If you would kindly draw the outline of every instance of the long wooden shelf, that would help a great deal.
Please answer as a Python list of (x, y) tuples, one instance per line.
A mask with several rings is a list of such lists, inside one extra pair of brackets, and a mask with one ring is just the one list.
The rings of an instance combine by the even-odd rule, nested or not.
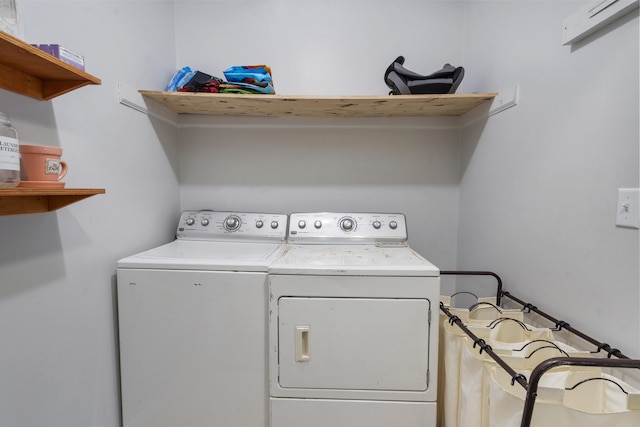
[(40, 100), (48, 100), (81, 87), (92, 84), (101, 85), (101, 80), (64, 62), (59, 59), (32, 46), (0, 30), (0, 87), (4, 89)]
[(245, 116), (295, 116), (318, 117), (382, 117), (441, 116), (459, 116), (496, 97), (498, 93), (431, 95), (355, 96), (305, 96), (220, 94), (181, 92), (170, 92), (139, 90), (140, 94), (178, 113)]
[(105, 189), (68, 189), (64, 188), (58, 189), (13, 188), (7, 189), (3, 187), (0, 191), (0, 215), (6, 215), (47, 212), (53, 211), (92, 196), (105, 193)]

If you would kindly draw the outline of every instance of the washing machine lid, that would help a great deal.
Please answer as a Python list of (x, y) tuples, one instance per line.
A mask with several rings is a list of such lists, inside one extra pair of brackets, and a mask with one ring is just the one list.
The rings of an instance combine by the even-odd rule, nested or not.
[(282, 252), (284, 245), (277, 243), (251, 242), (237, 242), (229, 241), (225, 242), (209, 241), (176, 240), (170, 243), (119, 260), (117, 264), (119, 268), (162, 269), (195, 270), (215, 270), (253, 272), (266, 272), (270, 263)]
[(400, 276), (427, 276), (432, 277), (439, 276), (439, 269), (409, 247), (388, 247), (372, 245), (289, 245), (280, 256), (271, 265), (268, 271), (272, 274), (332, 275)]

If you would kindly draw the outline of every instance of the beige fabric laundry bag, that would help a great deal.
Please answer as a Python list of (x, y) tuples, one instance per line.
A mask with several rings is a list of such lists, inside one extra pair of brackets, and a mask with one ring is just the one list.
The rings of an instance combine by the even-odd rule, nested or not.
[[(438, 426), (443, 427), (466, 427), (458, 423), (460, 357), (464, 337), (468, 336), (457, 325), (450, 323), (447, 315), (441, 312), (440, 317), (439, 366), (438, 399)], [(458, 316), (466, 326), (484, 326), (501, 317), (512, 317), (521, 321), (523, 317), (522, 310), (503, 310), (495, 305), (495, 298), (479, 298), (478, 303), (470, 308), (455, 308), (450, 306), (450, 297), (442, 296), (441, 301), (445, 307), (449, 309), (452, 315)]]
[[(484, 352), (481, 354), (478, 349), (473, 347), (473, 342), (467, 338), (461, 352), (460, 387), (458, 422), (460, 426), (473, 427), (488, 427), (490, 423), (489, 418), (491, 368), (496, 366), (496, 362)], [(500, 358), (513, 369), (517, 371), (533, 369), (540, 363), (548, 359), (556, 357), (589, 357), (590, 353), (586, 351), (581, 351), (559, 342), (553, 341), (553, 334), (551, 330), (543, 328), (534, 328), (527, 324), (532, 329), (524, 330), (520, 337), (513, 334), (513, 338), (527, 340), (510, 343), (487, 340), (494, 352), (499, 354)]]
[[(613, 376), (603, 373), (598, 368), (573, 367), (569, 366), (547, 372), (540, 380), (530, 427), (547, 427), (552, 426), (573, 427), (640, 427), (640, 392), (628, 384)], [(517, 384), (511, 386), (511, 378), (501, 367), (493, 367), (491, 371), (490, 402), (490, 427), (520, 427), (526, 395), (525, 390)]]
[[(486, 427), (489, 423), (488, 407), (489, 403), (489, 368), (495, 364), (494, 360), (484, 352), (480, 353), (479, 348), (470, 338), (464, 338), (460, 358), (458, 418), (458, 425), (466, 427)], [(509, 318), (499, 318), (486, 325), (475, 325), (469, 327), (476, 336), (485, 340), (488, 345), (504, 359), (508, 357), (518, 363), (513, 368), (521, 367), (532, 369), (545, 353), (550, 354), (554, 357), (562, 356), (561, 352), (535, 352), (535, 348), (528, 344), (537, 341), (544, 342), (539, 346), (550, 346), (554, 339), (552, 331), (547, 328), (535, 328), (518, 320)], [(528, 357), (531, 352), (535, 357)]]

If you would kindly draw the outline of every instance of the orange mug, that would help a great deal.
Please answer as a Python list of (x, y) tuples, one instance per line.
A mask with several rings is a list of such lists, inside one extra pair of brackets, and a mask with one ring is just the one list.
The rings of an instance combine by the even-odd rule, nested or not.
[(60, 160), (62, 153), (62, 149), (58, 147), (33, 145), (21, 145), (19, 147), (21, 158), (21, 172), (23, 181), (50, 182), (58, 182), (67, 174), (67, 164)]

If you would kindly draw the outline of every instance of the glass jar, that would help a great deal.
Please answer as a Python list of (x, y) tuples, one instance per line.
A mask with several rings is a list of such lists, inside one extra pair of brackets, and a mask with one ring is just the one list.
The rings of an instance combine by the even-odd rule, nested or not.
[(0, 111), (0, 188), (8, 188), (17, 187), (20, 181), (20, 157), (17, 131), (12, 125), (8, 115)]

